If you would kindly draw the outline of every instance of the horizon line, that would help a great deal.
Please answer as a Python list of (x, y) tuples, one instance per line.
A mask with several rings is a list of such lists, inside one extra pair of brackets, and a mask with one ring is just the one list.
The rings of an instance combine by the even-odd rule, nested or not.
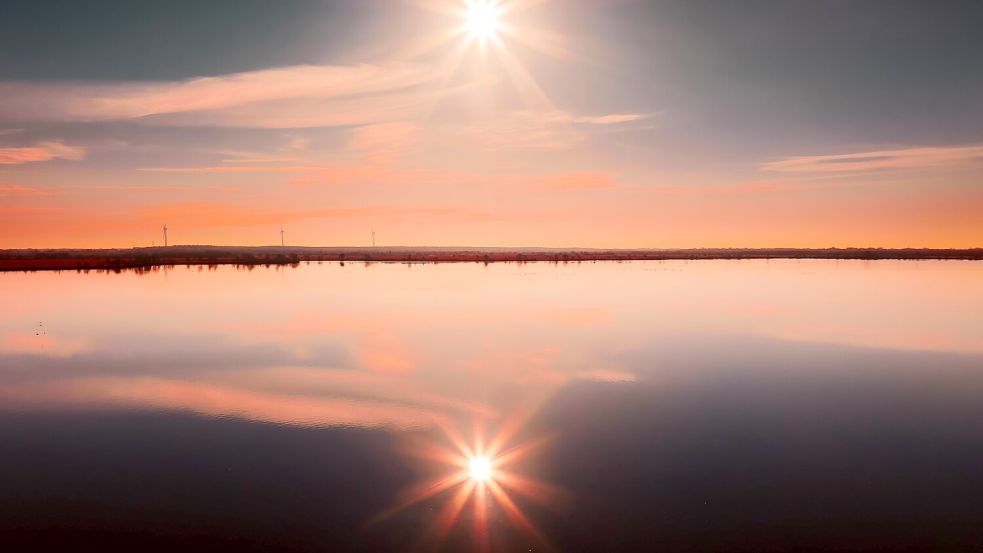
[(509, 251), (522, 250), (624, 252), (637, 251), (698, 251), (702, 250), (721, 251), (735, 250), (756, 251), (783, 250), (804, 251), (849, 250), (878, 250), (967, 251), (983, 249), (983, 245), (963, 247), (937, 246), (825, 246), (818, 247), (806, 246), (690, 246), (686, 247), (668, 246), (653, 246), (631, 247), (623, 246), (609, 247), (587, 246), (507, 246), (445, 245), (286, 245), (269, 244), (259, 245), (213, 244), (172, 244), (166, 246), (162, 245), (140, 246), (93, 246), (79, 247), (57, 246), (13, 247), (0, 247), (0, 251), (37, 251), (41, 250), (58, 251), (142, 250), (169, 250), (177, 248), (300, 249), (339, 249), (354, 250), (365, 249), (372, 250), (395, 249), (434, 249), (460, 251), (487, 250)]

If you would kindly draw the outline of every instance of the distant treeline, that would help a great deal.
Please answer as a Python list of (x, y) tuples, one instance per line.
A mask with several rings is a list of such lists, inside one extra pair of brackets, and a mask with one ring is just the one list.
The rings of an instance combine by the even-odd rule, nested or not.
[(162, 247), (119, 249), (36, 249), (0, 250), (0, 270), (54, 270), (142, 268), (166, 265), (271, 265), (292, 264), (307, 261), (398, 262), (551, 262), (736, 259), (914, 259), (983, 260), (983, 248), (965, 249), (930, 249), (838, 248), (816, 249), (776, 248), (750, 249), (741, 248), (667, 249), (616, 249), (474, 248), (380, 247), (370, 248), (170, 246)]

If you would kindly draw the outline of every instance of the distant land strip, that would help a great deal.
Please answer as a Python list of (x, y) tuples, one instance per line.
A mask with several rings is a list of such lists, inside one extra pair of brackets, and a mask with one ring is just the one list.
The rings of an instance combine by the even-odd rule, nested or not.
[(125, 269), (175, 265), (287, 265), (310, 261), (359, 262), (422, 262), (429, 263), (462, 262), (492, 263), (503, 262), (572, 262), (595, 261), (750, 259), (969, 260), (983, 260), (983, 248), (961, 249), (887, 248), (838, 248), (816, 249), (780, 248), (617, 249), (417, 247), (280, 247), (272, 246), (252, 247), (180, 245), (176, 246), (121, 249), (16, 249), (0, 250), (0, 271), (39, 270)]

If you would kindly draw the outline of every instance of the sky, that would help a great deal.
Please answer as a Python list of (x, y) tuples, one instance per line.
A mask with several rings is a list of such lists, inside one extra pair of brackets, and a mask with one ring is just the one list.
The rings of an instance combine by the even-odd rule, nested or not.
[(787, 1), (480, 0), (117, 0), (6, 0), (0, 8), (0, 248), (160, 246), (165, 223), (171, 244), (278, 245), (283, 227), (288, 245), (368, 245), (375, 230), (378, 245), (604, 247), (983, 247), (983, 3), (972, 1)]

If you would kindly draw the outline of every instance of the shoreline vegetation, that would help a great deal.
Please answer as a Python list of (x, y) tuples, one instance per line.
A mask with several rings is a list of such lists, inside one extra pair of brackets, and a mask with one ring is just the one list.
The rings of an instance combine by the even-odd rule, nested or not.
[(176, 265), (287, 265), (310, 261), (438, 263), (459, 262), (493, 263), (500, 262), (574, 262), (597, 261), (756, 259), (957, 260), (983, 260), (983, 248), (961, 249), (889, 248), (837, 248), (815, 249), (785, 248), (620, 249), (554, 248), (389, 247), (295, 247), (261, 246), (256, 247), (177, 245), (177, 246), (118, 249), (16, 249), (0, 250), (0, 271), (134, 269)]

